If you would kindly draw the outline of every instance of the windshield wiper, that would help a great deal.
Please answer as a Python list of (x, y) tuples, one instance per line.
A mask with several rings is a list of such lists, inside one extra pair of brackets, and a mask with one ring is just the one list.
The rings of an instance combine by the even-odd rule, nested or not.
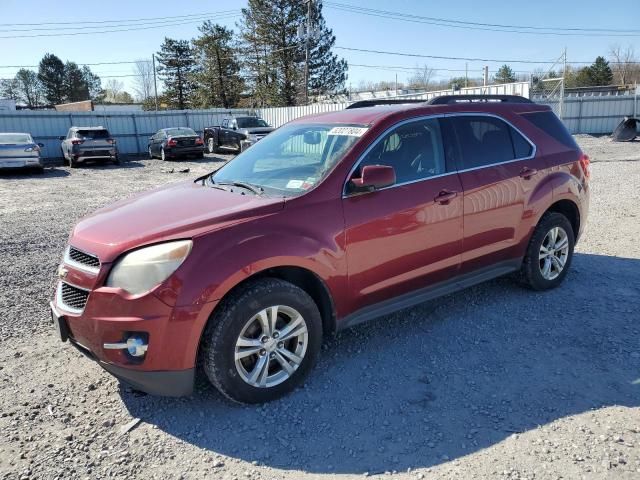
[[(252, 192), (257, 195), (264, 195), (264, 190), (262, 187), (253, 185), (245, 182), (234, 181), (232, 182), (216, 182), (212, 186), (216, 185), (229, 186), (234, 186), (246, 189)], [(212, 183), (214, 178), (211, 178)]]

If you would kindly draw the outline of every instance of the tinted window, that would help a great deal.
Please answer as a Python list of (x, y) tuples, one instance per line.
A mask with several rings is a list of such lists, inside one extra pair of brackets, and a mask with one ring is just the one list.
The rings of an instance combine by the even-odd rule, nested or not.
[(561, 120), (551, 111), (547, 111), (543, 112), (538, 112), (523, 114), (522, 117), (533, 123), (538, 128), (562, 144), (572, 149), (579, 149), (579, 148), (575, 141)]
[(85, 139), (105, 139), (109, 138), (109, 132), (105, 129), (94, 129), (90, 130), (77, 130), (77, 137)]
[(380, 140), (361, 162), (360, 168), (367, 165), (386, 165), (394, 167), (398, 184), (421, 179), (440, 174), (445, 173), (445, 162), (439, 121), (435, 119), (427, 119), (406, 124), (396, 128)]
[(485, 116), (453, 116), (451, 120), (460, 146), (462, 158), (462, 169), (468, 169), (528, 157), (533, 153), (533, 148), (518, 132), (505, 122), (497, 118)]
[(167, 135), (175, 137), (176, 136), (193, 136), (197, 135), (195, 131), (189, 128), (174, 128), (166, 130)]
[(237, 124), (239, 128), (249, 128), (268, 127), (268, 124), (262, 119), (255, 117), (241, 117), (237, 119)]

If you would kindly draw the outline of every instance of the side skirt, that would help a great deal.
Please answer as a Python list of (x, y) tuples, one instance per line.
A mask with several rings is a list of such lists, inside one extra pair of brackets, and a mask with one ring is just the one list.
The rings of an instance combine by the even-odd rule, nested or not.
[(376, 304), (365, 307), (341, 319), (337, 324), (337, 330), (341, 330), (382, 316), (391, 314), (403, 309), (409, 308), (424, 302), (462, 290), (483, 282), (517, 271), (521, 267), (522, 259), (515, 259), (497, 263), (492, 266), (452, 278), (452, 279), (411, 292), (402, 295)]

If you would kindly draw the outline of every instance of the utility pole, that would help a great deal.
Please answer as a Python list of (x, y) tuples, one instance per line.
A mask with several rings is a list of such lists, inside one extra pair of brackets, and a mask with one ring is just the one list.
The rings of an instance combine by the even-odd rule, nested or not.
[(487, 86), (489, 82), (489, 77), (488, 66), (485, 66), (483, 70), (484, 86)]
[(305, 69), (304, 73), (305, 91), (305, 105), (309, 103), (309, 47), (310, 37), (312, 33), (311, 22), (311, 16), (312, 0), (305, 0), (307, 4), (307, 25), (305, 39)]
[(468, 62), (466, 62), (465, 65), (465, 88), (468, 88)]
[(398, 77), (396, 72), (395, 77), (395, 95), (397, 98), (398, 94)]
[(155, 58), (155, 54), (152, 54), (153, 75), (154, 81), (154, 90), (155, 108), (156, 113), (158, 110), (158, 101), (157, 84), (156, 71)]
[(560, 88), (559, 113), (558, 117), (562, 120), (563, 118), (564, 104), (565, 84), (567, 68), (567, 48), (565, 47), (563, 54), (563, 67), (561, 83)]

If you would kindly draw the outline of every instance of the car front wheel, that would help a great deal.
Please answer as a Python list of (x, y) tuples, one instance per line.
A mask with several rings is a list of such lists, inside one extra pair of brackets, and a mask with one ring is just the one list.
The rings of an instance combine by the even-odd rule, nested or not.
[(208, 153), (212, 154), (217, 152), (217, 144), (214, 138), (212, 137), (210, 137), (207, 141), (207, 149)]
[(555, 212), (548, 212), (542, 217), (531, 238), (521, 270), (521, 276), (525, 284), (536, 290), (545, 290), (557, 287), (563, 281), (566, 276), (571, 264), (575, 242), (574, 232), (571, 223), (563, 214)]
[(161, 159), (162, 161), (166, 161), (167, 160), (164, 148), (162, 148), (161, 151)]
[(210, 320), (203, 337), (202, 362), (207, 376), (214, 386), (230, 399), (240, 403), (261, 403), (276, 399), (291, 391), (303, 381), (316, 362), (322, 341), (322, 321), (316, 304), (305, 291), (290, 283), (277, 279), (268, 278), (248, 283), (222, 302)]

